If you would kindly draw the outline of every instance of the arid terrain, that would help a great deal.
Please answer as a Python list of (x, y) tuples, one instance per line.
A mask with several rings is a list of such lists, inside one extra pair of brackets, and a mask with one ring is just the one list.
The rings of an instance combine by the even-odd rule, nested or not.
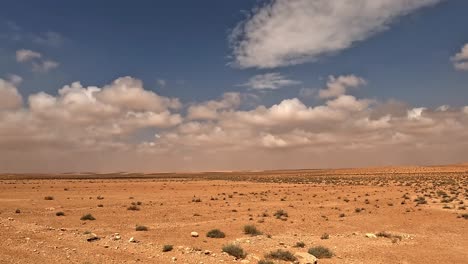
[[(286, 251), (296, 254), (318, 246), (328, 248), (334, 255), (330, 258), (321, 257), (318, 263), (468, 263), (468, 211), (464, 208), (468, 200), (468, 165), (452, 166), (317, 170), (151, 174), (121, 174), (0, 175), (0, 263), (229, 263), (272, 263), (293, 263)], [(245, 257), (236, 259), (223, 251), (223, 247), (231, 244), (241, 247), (246, 253)], [(222, 232), (211, 232), (222, 238), (207, 237), (207, 232), (217, 228)], [(281, 249), (278, 254), (264, 255)], [(307, 263), (301, 258), (297, 263)]]

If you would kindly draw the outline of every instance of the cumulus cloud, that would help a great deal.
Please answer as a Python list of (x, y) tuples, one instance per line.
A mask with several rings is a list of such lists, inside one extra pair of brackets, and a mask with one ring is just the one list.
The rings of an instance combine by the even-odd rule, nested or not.
[(365, 40), (371, 36), (388, 28), (398, 17), (403, 16), (423, 7), (429, 6), (437, 3), (442, 0), (357, 0), (353, 1), (331, 0), (273, 0), (259, 8), (254, 9), (253, 13), (246, 20), (241, 22), (233, 31), (230, 38), (233, 49), (234, 64), (243, 68), (253, 67), (262, 68), (270, 68), (312, 61), (326, 54), (335, 53), (350, 47), (356, 42)]
[[(30, 95), (25, 102), (12, 82), (0, 80), (0, 169), (15, 171), (68, 171), (72, 170), (117, 171), (127, 170), (134, 171), (297, 168), (455, 162), (468, 155), (468, 106), (459, 107), (446, 105), (435, 108), (409, 105), (394, 101), (383, 102), (348, 95), (346, 89), (334, 93), (316, 105), (309, 105), (297, 98), (284, 99), (273, 105), (257, 105), (247, 108), (245, 104), (246, 97), (238, 93), (226, 93), (218, 99), (184, 105), (177, 99), (165, 97), (145, 88), (140, 80), (130, 77), (123, 77), (101, 87), (85, 86), (77, 82), (62, 87), (55, 95), (41, 92)], [(363, 81), (354, 75), (354, 81), (341, 81), (352, 86)], [(341, 78), (333, 77), (328, 80), (327, 87)]]
[(274, 72), (276, 73), (269, 73), (256, 75), (252, 77), (245, 83), (240, 86), (248, 87), (255, 90), (273, 90), (278, 89), (282, 87), (296, 85), (301, 83), (301, 82), (293, 80), (288, 79), (280, 73)]
[(461, 51), (451, 58), (452, 61), (455, 69), (463, 71), (468, 71), (468, 44), (466, 44), (462, 47)]
[(32, 60), (41, 58), (43, 56), (38, 52), (37, 52), (30, 50), (25, 49), (21, 49), (21, 50), (16, 51), (16, 58), (17, 62), (27, 62)]
[(368, 82), (362, 78), (358, 77), (354, 75), (347, 75), (343, 76), (337, 76), (339, 77), (329, 76), (326, 88), (319, 91), (319, 98), (330, 98), (337, 97), (341, 95), (345, 94), (348, 88), (355, 88), (359, 86), (364, 85)]
[(35, 72), (45, 73), (59, 66), (59, 63), (55, 61), (48, 59), (43, 59), (43, 55), (41, 53), (34, 51), (30, 50), (22, 49), (17, 51), (16, 52), (16, 58), (17, 62), (24, 63), (30, 62), (32, 66), (32, 70)]
[(5, 110), (18, 109), (22, 104), (22, 98), (18, 91), (14, 85), (14, 84), (9, 82), (2, 79), (0, 79), (0, 111)]
[(202, 103), (193, 105), (188, 108), (188, 118), (192, 120), (198, 119), (200, 120), (204, 120), (217, 119), (220, 110), (232, 109), (236, 109), (240, 104), (240, 99), (241, 97), (239, 93), (234, 93), (225, 93), (221, 100), (215, 101), (217, 100), (212, 100)]

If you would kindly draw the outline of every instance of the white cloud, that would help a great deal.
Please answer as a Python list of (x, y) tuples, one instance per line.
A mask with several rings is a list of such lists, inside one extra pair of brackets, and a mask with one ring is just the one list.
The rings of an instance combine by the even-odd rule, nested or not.
[(278, 89), (282, 87), (296, 85), (301, 83), (301, 82), (293, 80), (288, 79), (280, 73), (268, 73), (264, 74), (256, 75), (250, 78), (246, 83), (242, 84), (242, 86), (245, 86), (255, 90), (268, 90), (266, 89), (273, 90)]
[(43, 59), (43, 55), (41, 53), (34, 51), (30, 50), (23, 49), (16, 51), (16, 58), (17, 62), (23, 63), (30, 62), (32, 66), (32, 70), (35, 72), (45, 73), (49, 71), (58, 67), (59, 63), (55, 61), (48, 59)]
[[(4, 170), (19, 171), (53, 171), (88, 170), (107, 171), (130, 170), (135, 171), (288, 168), (305, 167), (383, 165), (382, 160), (398, 163), (421, 163), (428, 158), (438, 163), (454, 161), (468, 155), (468, 107), (445, 106), (436, 108), (410, 106), (396, 101), (384, 102), (337, 93), (317, 105), (309, 105), (296, 98), (286, 99), (272, 105), (257, 105), (247, 108), (244, 102), (249, 98), (238, 93), (226, 93), (220, 99), (190, 104), (184, 108), (177, 98), (164, 97), (144, 88), (142, 81), (129, 77), (123, 77), (103, 86), (84, 86), (77, 82), (65, 86), (52, 95), (41, 92), (30, 95), (24, 104), (22, 98), (17, 89), (11, 82), (0, 80), (0, 161)], [(191, 157), (190, 162), (183, 157)]]
[(187, 115), (189, 119), (194, 120), (205, 120), (216, 119), (218, 118), (219, 110), (232, 109), (236, 109), (240, 104), (240, 98), (241, 98), (239, 93), (225, 93), (222, 99), (218, 101), (213, 100), (198, 104), (193, 105), (188, 108), (188, 113)]
[(452, 61), (455, 68), (455, 69), (459, 70), (463, 70), (468, 71), (468, 44), (466, 44), (462, 47), (461, 51), (451, 58)]
[(346, 88), (355, 88), (359, 86), (367, 84), (367, 82), (362, 78), (358, 77), (354, 75), (348, 75), (344, 76), (337, 76), (339, 77), (329, 76), (326, 88), (319, 91), (319, 98), (330, 98), (337, 97), (346, 93)]
[(230, 37), (234, 58), (234, 64), (244, 68), (251, 67), (270, 68), (312, 61), (323, 55), (338, 52), (351, 46), (356, 42), (365, 40), (371, 36), (388, 28), (393, 21), (397, 18), (412, 12), (420, 8), (440, 2), (440, 0), (356, 0), (352, 1), (334, 0), (276, 0), (254, 10), (253, 14), (237, 26)]
[(38, 52), (37, 52), (30, 50), (25, 49), (21, 49), (16, 51), (16, 58), (17, 62), (27, 62), (36, 59), (40, 59), (42, 56), (43, 55)]
[(0, 111), (5, 110), (18, 109), (22, 104), (22, 98), (18, 91), (14, 85), (14, 84), (6, 81), (2, 79), (0, 79)]
[(35, 72), (45, 73), (49, 71), (58, 67), (59, 65), (59, 63), (55, 61), (51, 60), (44, 60), (46, 61), (33, 62), (32, 66), (32, 70)]

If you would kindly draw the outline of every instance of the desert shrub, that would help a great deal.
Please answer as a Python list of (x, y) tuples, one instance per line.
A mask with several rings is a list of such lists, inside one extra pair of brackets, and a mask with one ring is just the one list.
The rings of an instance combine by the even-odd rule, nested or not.
[(226, 253), (239, 259), (241, 259), (245, 258), (247, 254), (246, 253), (240, 246), (232, 244), (227, 245), (223, 246), (222, 251)]
[(259, 259), (258, 264), (274, 264), (274, 262), (269, 260), (260, 260)]
[(245, 225), (244, 228), (244, 233), (253, 236), (261, 235), (263, 233), (261, 232), (253, 225)]
[(305, 247), (305, 243), (301, 241), (298, 242), (297, 241), (294, 247), (300, 248), (304, 248)]
[(137, 225), (135, 229), (137, 231), (148, 231), (148, 228), (146, 226), (138, 225)]
[(360, 213), (362, 210), (362, 208), (355, 208), (355, 212), (358, 213)]
[(54, 200), (54, 197), (52, 196), (46, 196), (45, 195), (44, 200)]
[(418, 197), (413, 201), (416, 202), (418, 204), (427, 204), (427, 202), (424, 197)]
[(98, 204), (97, 207), (101, 207), (101, 208), (105, 206), (102, 204)]
[(64, 212), (60, 211), (58, 212), (56, 212), (56, 216), (63, 216), (66, 214)]
[(345, 217), (345, 215), (346, 214), (342, 213), (338, 216), (341, 218)]
[(376, 236), (379, 237), (391, 238), (392, 236), (390, 233), (383, 231), (376, 233)]
[(173, 245), (164, 245), (163, 248), (162, 252), (163, 251), (164, 252), (168, 252), (173, 250)]
[(195, 197), (193, 197), (192, 200), (192, 202), (201, 202), (201, 198)]
[(207, 237), (214, 238), (223, 238), (225, 237), (225, 233), (221, 231), (218, 229), (212, 229), (214, 230), (210, 230), (206, 235)]
[(20, 209), (16, 209), (15, 212), (16, 214), (20, 214), (21, 212), (21, 210)]
[(84, 215), (79, 219), (83, 221), (89, 220), (93, 221), (91, 220), (96, 220), (95, 217), (90, 214), (86, 214)]
[(333, 252), (329, 249), (325, 247), (321, 246), (315, 246), (317, 247), (313, 247), (308, 250), (308, 253), (318, 258), (318, 259), (325, 258), (330, 258), (333, 256)]
[(324, 239), (329, 239), (329, 234), (328, 233), (324, 233), (323, 235), (322, 233), (321, 239), (326, 240)]
[(141, 209), (139, 207), (135, 205), (132, 205), (128, 207), (127, 210), (135, 211), (139, 211)]
[(274, 216), (278, 219), (282, 218), (286, 218), (288, 217), (288, 213), (286, 211), (282, 210), (277, 210), (274, 214)]
[(461, 217), (468, 220), (468, 214), (462, 214)]
[(266, 258), (281, 260), (286, 261), (296, 261), (297, 259), (294, 255), (293, 253), (279, 249), (280, 250), (273, 251), (265, 255)]

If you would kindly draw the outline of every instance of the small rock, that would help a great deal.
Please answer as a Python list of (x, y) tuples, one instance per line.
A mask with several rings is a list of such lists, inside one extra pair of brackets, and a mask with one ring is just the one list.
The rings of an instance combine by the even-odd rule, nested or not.
[(172, 263), (173, 262), (177, 261), (177, 258), (176, 257), (172, 257), (171, 261), (172, 259)]
[(377, 236), (375, 234), (371, 233), (367, 233), (364, 235), (368, 238), (377, 238)]
[(199, 234), (196, 232), (191, 232), (191, 236), (194, 237), (199, 237)]
[(138, 241), (133, 237), (132, 236), (129, 240), (130, 243), (138, 243)]

